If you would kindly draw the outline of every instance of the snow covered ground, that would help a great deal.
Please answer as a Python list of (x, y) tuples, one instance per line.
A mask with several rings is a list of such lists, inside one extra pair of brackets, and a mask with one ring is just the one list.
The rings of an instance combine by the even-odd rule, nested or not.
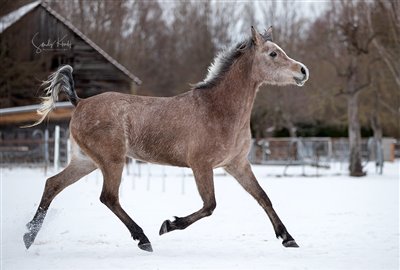
[[(172, 232), (162, 236), (158, 235), (159, 227), (164, 220), (173, 216), (183, 216), (199, 209), (201, 204), (193, 178), (187, 169), (142, 165), (141, 176), (133, 175), (132, 170), (138, 167), (131, 167), (129, 176), (125, 170), (121, 191), (121, 202), (124, 208), (143, 229), (152, 243), (154, 252), (150, 253), (140, 250), (124, 226), (99, 200), (102, 180), (99, 172), (95, 172), (62, 192), (54, 201), (36, 241), (29, 250), (25, 249), (22, 239), (26, 223), (31, 220), (41, 196), (46, 177), (42, 169), (14, 168), (1, 170), (1, 269), (52, 269), (254, 269), (399, 269), (399, 162), (385, 164), (384, 175), (377, 175), (373, 167), (368, 167), (368, 176), (363, 178), (350, 178), (337, 165), (331, 170), (319, 170), (321, 177), (292, 176), (301, 172), (301, 168), (289, 168), (290, 177), (276, 177), (283, 172), (283, 167), (253, 166), (260, 183), (267, 192), (282, 220), (299, 245), (300, 249), (285, 249), (276, 238), (267, 216), (254, 200), (229, 176), (218, 170), (215, 177), (217, 208), (212, 216), (201, 220), (185, 230)], [(305, 173), (314, 174), (317, 169), (308, 167)]]

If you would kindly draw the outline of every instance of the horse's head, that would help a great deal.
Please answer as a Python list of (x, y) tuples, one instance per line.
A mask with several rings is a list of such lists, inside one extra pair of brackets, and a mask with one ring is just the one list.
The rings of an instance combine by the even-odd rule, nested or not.
[(288, 57), (286, 53), (276, 44), (272, 40), (272, 26), (262, 34), (258, 33), (253, 27), (251, 28), (252, 34), (252, 41), (254, 50), (253, 75), (255, 80), (263, 83), (277, 85), (283, 85), (294, 84), (302, 87), (309, 77), (309, 71), (305, 65)]

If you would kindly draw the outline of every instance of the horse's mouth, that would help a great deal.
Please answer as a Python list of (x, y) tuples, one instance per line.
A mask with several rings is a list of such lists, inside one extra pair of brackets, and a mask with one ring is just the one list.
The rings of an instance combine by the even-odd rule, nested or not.
[(297, 86), (303, 86), (306, 80), (302, 78), (302, 79), (295, 77), (293, 77), (294, 81), (295, 81)]

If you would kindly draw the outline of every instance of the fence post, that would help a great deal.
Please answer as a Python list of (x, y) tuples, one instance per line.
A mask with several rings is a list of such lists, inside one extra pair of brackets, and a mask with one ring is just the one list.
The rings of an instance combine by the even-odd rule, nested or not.
[(72, 153), (71, 145), (71, 141), (69, 137), (67, 140), (67, 163), (69, 164), (71, 160), (71, 151)]
[(148, 171), (147, 180), (147, 191), (150, 191), (151, 185), (151, 170), (150, 165), (151, 164), (147, 163), (146, 162)]
[(185, 170), (186, 169), (182, 168), (182, 172), (183, 172), (182, 176), (181, 185), (181, 194), (184, 195), (185, 193)]
[(46, 127), (44, 134), (44, 150), (45, 168), (45, 175), (47, 175), (47, 171), (49, 164), (49, 131)]
[(340, 139), (341, 151), (340, 170), (343, 170), (343, 163), (345, 162), (345, 158), (347, 153), (348, 148), (346, 142), (347, 142), (349, 141), (343, 138)]
[(333, 149), (332, 142), (332, 138), (328, 138), (328, 162), (330, 165), (333, 157)]
[(59, 168), (59, 150), (60, 132), (60, 128), (57, 124), (55, 127), (54, 140), (54, 171), (57, 172)]
[(166, 178), (165, 165), (163, 165), (162, 168), (162, 192), (165, 192), (166, 190)]

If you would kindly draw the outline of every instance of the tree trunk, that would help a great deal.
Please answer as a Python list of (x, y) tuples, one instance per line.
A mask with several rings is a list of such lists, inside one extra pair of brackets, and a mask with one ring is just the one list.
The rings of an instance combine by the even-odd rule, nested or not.
[(348, 105), (348, 131), (349, 135), (350, 157), (349, 164), (350, 176), (364, 176), (367, 174), (362, 170), (361, 157), (361, 139), (360, 124), (358, 114), (358, 100), (359, 92), (351, 94), (347, 96)]
[(296, 138), (297, 136), (297, 129), (291, 120), (287, 120), (285, 126), (288, 130), (291, 138)]
[(349, 166), (350, 176), (354, 176), (358, 177), (367, 175), (363, 171), (361, 160), (362, 160), (361, 149), (361, 130), (359, 116), (358, 105), (358, 100), (360, 92), (360, 89), (357, 89), (358, 81), (358, 60), (356, 55), (352, 55), (350, 66), (350, 72), (346, 82), (347, 94), (348, 123), (348, 130), (350, 153)]
[(374, 136), (374, 145), (375, 161), (376, 169), (381, 175), (383, 172), (383, 168), (384, 162), (383, 158), (382, 137), (382, 130), (379, 117), (377, 115), (373, 115), (371, 118), (371, 126), (373, 130)]
[(291, 119), (290, 115), (288, 113), (282, 112), (283, 123), (284, 127), (288, 129), (289, 133), (291, 138), (296, 138), (297, 136), (297, 129), (296, 127)]
[(374, 147), (375, 161), (376, 169), (378, 170), (379, 174), (383, 174), (383, 169), (384, 161), (383, 157), (382, 138), (382, 128), (380, 119), (379, 115), (380, 101), (379, 89), (375, 89), (375, 102), (370, 121), (374, 136)]

